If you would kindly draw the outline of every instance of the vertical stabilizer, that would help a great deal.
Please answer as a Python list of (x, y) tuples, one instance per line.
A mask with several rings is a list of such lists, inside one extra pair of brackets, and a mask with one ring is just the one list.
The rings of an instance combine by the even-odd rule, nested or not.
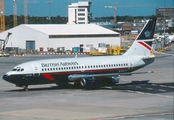
[(122, 55), (133, 55), (146, 56), (150, 56), (150, 52), (152, 49), (151, 47), (152, 43), (155, 30), (156, 20), (156, 18), (152, 18), (154, 19), (149, 19), (147, 23), (145, 25), (141, 31), (138, 35), (131, 47)]

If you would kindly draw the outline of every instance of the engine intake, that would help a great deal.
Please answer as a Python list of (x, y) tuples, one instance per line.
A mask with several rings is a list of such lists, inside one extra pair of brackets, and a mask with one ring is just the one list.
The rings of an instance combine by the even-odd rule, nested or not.
[(101, 87), (100, 86), (100, 85), (99, 81), (92, 77), (88, 78), (82, 78), (80, 82), (81, 86), (85, 88), (86, 89), (93, 89)]

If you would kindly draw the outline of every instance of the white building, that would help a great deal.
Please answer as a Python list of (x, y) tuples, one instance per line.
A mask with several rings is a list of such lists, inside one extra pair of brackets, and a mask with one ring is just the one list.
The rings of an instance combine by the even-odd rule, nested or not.
[(8, 33), (8, 32), (12, 33), (6, 46), (7, 47), (18, 47), (22, 49), (33, 50), (40, 50), (41, 47), (46, 52), (48, 48), (52, 48), (56, 50), (59, 47), (65, 47), (65, 50), (72, 50), (72, 47), (77, 47), (81, 46), (85, 47), (89, 45), (93, 45), (93, 47), (98, 48), (100, 47), (99, 44), (100, 43), (108, 44), (113, 45), (120, 45), (120, 34), (116, 32), (110, 30), (97, 25), (91, 24), (58, 24), (60, 25), (54, 24), (41, 24), (37, 25), (31, 24), (22, 24), (24, 25), (20, 25), (8, 30), (1, 33), (0, 34), (0, 39), (5, 39)]
[(84, 1), (80, 1), (77, 3), (72, 3), (72, 4), (68, 6), (68, 24), (88, 24), (89, 22), (89, 20), (88, 20), (90, 16), (90, 5), (93, 3), (85, 1)]

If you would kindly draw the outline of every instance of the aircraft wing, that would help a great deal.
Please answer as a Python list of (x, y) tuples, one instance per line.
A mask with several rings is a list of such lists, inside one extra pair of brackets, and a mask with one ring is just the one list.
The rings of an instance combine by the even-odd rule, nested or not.
[(141, 74), (150, 73), (154, 73), (154, 71), (148, 71), (146, 72), (131, 72), (119, 73), (115, 73), (101, 74), (77, 74), (69, 75), (68, 78), (70, 81), (75, 81), (80, 79), (83, 78), (98, 77), (111, 77), (126, 76), (132, 76), (134, 74)]

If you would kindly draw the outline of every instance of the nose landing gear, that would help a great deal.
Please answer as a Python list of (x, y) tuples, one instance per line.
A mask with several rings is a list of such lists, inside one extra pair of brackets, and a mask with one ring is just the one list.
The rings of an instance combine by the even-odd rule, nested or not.
[(23, 87), (24, 91), (26, 91), (27, 93), (28, 89), (28, 85), (26, 85)]

